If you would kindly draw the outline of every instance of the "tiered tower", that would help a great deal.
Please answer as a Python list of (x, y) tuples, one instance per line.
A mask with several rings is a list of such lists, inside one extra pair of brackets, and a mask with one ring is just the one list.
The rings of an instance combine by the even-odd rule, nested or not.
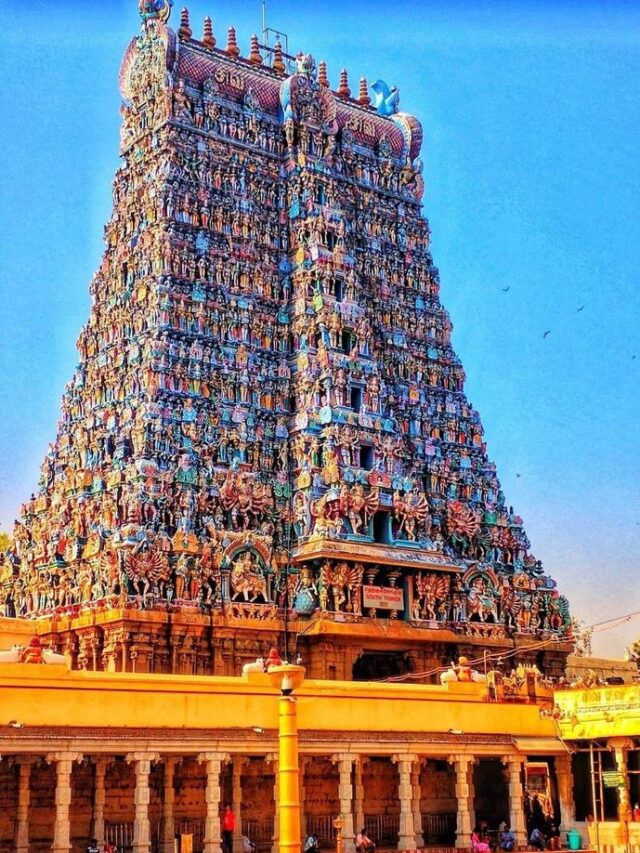
[(114, 212), (105, 232), (106, 252), (91, 285), (93, 310), (78, 340), (79, 366), (64, 393), (58, 435), (43, 464), (38, 493), (25, 505), (3, 578), (5, 613), (39, 620), (40, 630), (87, 668), (233, 673), (275, 643), (290, 657), (296, 644), (313, 676), (347, 678), (425, 672), (461, 652), (517, 648), (521, 659), (557, 672), (569, 647), (567, 603), (530, 552), (521, 519), (507, 507), (485, 447), (479, 417), (464, 395), (464, 371), (450, 344), (451, 323), (439, 300), (438, 274), (429, 251), (429, 226), (421, 214), (421, 126), (415, 117), (400, 111), (398, 90), (378, 81), (352, 98), (345, 70), (336, 92), (308, 53), (286, 58), (279, 45), (269, 52), (253, 37), (249, 57), (241, 57), (233, 28), (224, 47), (218, 47), (209, 18), (201, 41), (194, 39), (186, 9), (176, 34), (167, 25), (169, 3), (142, 2), (143, 32), (128, 46), (121, 69), (123, 163), (114, 180)]

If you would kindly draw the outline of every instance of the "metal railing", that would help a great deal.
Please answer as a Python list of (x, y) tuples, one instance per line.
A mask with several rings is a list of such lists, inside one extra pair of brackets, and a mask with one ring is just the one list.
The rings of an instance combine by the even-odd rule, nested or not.
[(175, 825), (175, 830), (177, 835), (193, 835), (193, 847), (194, 853), (203, 850), (205, 829), (205, 819), (198, 819), (186, 820), (178, 820)]
[(441, 814), (422, 814), (422, 821), (423, 833), (425, 845), (451, 845), (455, 843), (456, 825), (457, 815), (454, 813), (445, 813)]
[(261, 820), (242, 819), (242, 832), (249, 840), (255, 844), (258, 852), (270, 850), (273, 842), (274, 824), (273, 818)]
[(125, 851), (133, 846), (133, 838), (134, 822), (127, 822), (125, 823), (105, 823), (105, 840), (109, 843), (115, 845), (119, 851)]
[[(378, 847), (396, 846), (398, 842), (399, 826), (399, 814), (383, 814), (381, 815), (365, 815), (365, 829), (367, 834)], [(361, 828), (356, 828), (357, 833)]]
[[(449, 845), (455, 843), (456, 813), (422, 814), (422, 824), (425, 845)], [(380, 847), (395, 847), (398, 841), (399, 825), (399, 814), (365, 815), (365, 829), (370, 838)], [(260, 853), (265, 853), (271, 848), (275, 821), (271, 818), (263, 820), (242, 820), (242, 831), (256, 846)], [(306, 815), (306, 834), (317, 836), (321, 848), (335, 848), (336, 831), (333, 824), (336, 815)], [(105, 823), (105, 840), (117, 846), (118, 850), (124, 853), (132, 848), (134, 822)], [(205, 823), (204, 819), (176, 820), (175, 828), (176, 834), (189, 834), (193, 836), (194, 853), (203, 850)], [(152, 832), (154, 848), (161, 838), (162, 824), (161, 820)], [(362, 827), (354, 827), (356, 833)]]
[(312, 835), (317, 838), (321, 848), (334, 847), (335, 843), (336, 831), (332, 823), (337, 815), (306, 815), (306, 832), (307, 836)]

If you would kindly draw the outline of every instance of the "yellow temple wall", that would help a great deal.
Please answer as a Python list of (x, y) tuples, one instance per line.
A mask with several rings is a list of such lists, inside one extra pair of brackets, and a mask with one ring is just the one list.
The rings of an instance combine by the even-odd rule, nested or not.
[[(267, 729), (277, 729), (277, 694), (267, 675), (251, 674), (251, 678), (161, 675), (72, 671), (63, 665), (0, 664), (0, 726), (13, 718), (27, 726), (128, 727), (204, 729), (209, 728), (233, 729), (258, 726)], [(330, 682), (307, 680), (296, 693), (300, 728), (319, 731), (444, 732), (454, 731), (554, 738), (556, 733), (554, 721), (540, 718), (538, 706), (525, 704), (487, 703), (484, 685), (454, 683), (444, 686), (406, 685), (378, 683)]]
[(4, 617), (0, 617), (0, 650), (10, 649), (14, 645), (26, 645), (30, 637), (39, 633), (36, 623), (23, 619), (17, 619)]

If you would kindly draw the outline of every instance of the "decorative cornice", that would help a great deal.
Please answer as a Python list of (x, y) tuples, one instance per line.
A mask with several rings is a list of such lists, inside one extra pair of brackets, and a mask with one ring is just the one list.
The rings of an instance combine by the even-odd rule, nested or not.
[[(147, 728), (129, 728), (120, 730), (107, 727), (30, 727), (20, 730), (8, 729), (4, 725), (0, 730), (0, 741), (5, 752), (8, 745), (42, 740), (49, 746), (56, 741), (80, 743), (93, 742), (94, 747), (100, 741), (122, 743), (124, 748), (128, 743), (142, 740), (156, 744), (166, 742), (167, 746), (197, 744), (204, 742), (241, 742), (246, 745), (247, 754), (256, 754), (255, 746), (264, 746), (264, 753), (273, 751), (273, 746), (277, 741), (277, 729), (267, 730), (258, 734), (249, 728), (227, 729), (182, 729), (164, 728), (155, 730)], [(357, 753), (369, 744), (389, 744), (397, 752), (401, 744), (427, 744), (435, 746), (476, 747), (494, 746), (501, 747), (500, 755), (504, 755), (507, 747), (515, 748), (515, 739), (510, 734), (467, 734), (455, 735), (437, 732), (409, 732), (405, 733), (377, 732), (363, 729), (356, 731), (329, 732), (318, 730), (299, 731), (300, 744), (311, 746), (328, 743), (336, 745), (329, 753)], [(558, 751), (563, 748), (558, 740)], [(343, 749), (338, 748), (343, 744), (348, 745)], [(375, 755), (375, 747), (369, 751)]]

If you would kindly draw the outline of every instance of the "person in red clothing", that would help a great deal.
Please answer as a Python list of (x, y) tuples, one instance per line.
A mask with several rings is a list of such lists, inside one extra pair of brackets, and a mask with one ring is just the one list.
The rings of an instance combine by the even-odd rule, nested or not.
[(235, 829), (235, 816), (230, 805), (226, 804), (222, 822), (222, 846), (224, 853), (233, 853), (233, 837)]

